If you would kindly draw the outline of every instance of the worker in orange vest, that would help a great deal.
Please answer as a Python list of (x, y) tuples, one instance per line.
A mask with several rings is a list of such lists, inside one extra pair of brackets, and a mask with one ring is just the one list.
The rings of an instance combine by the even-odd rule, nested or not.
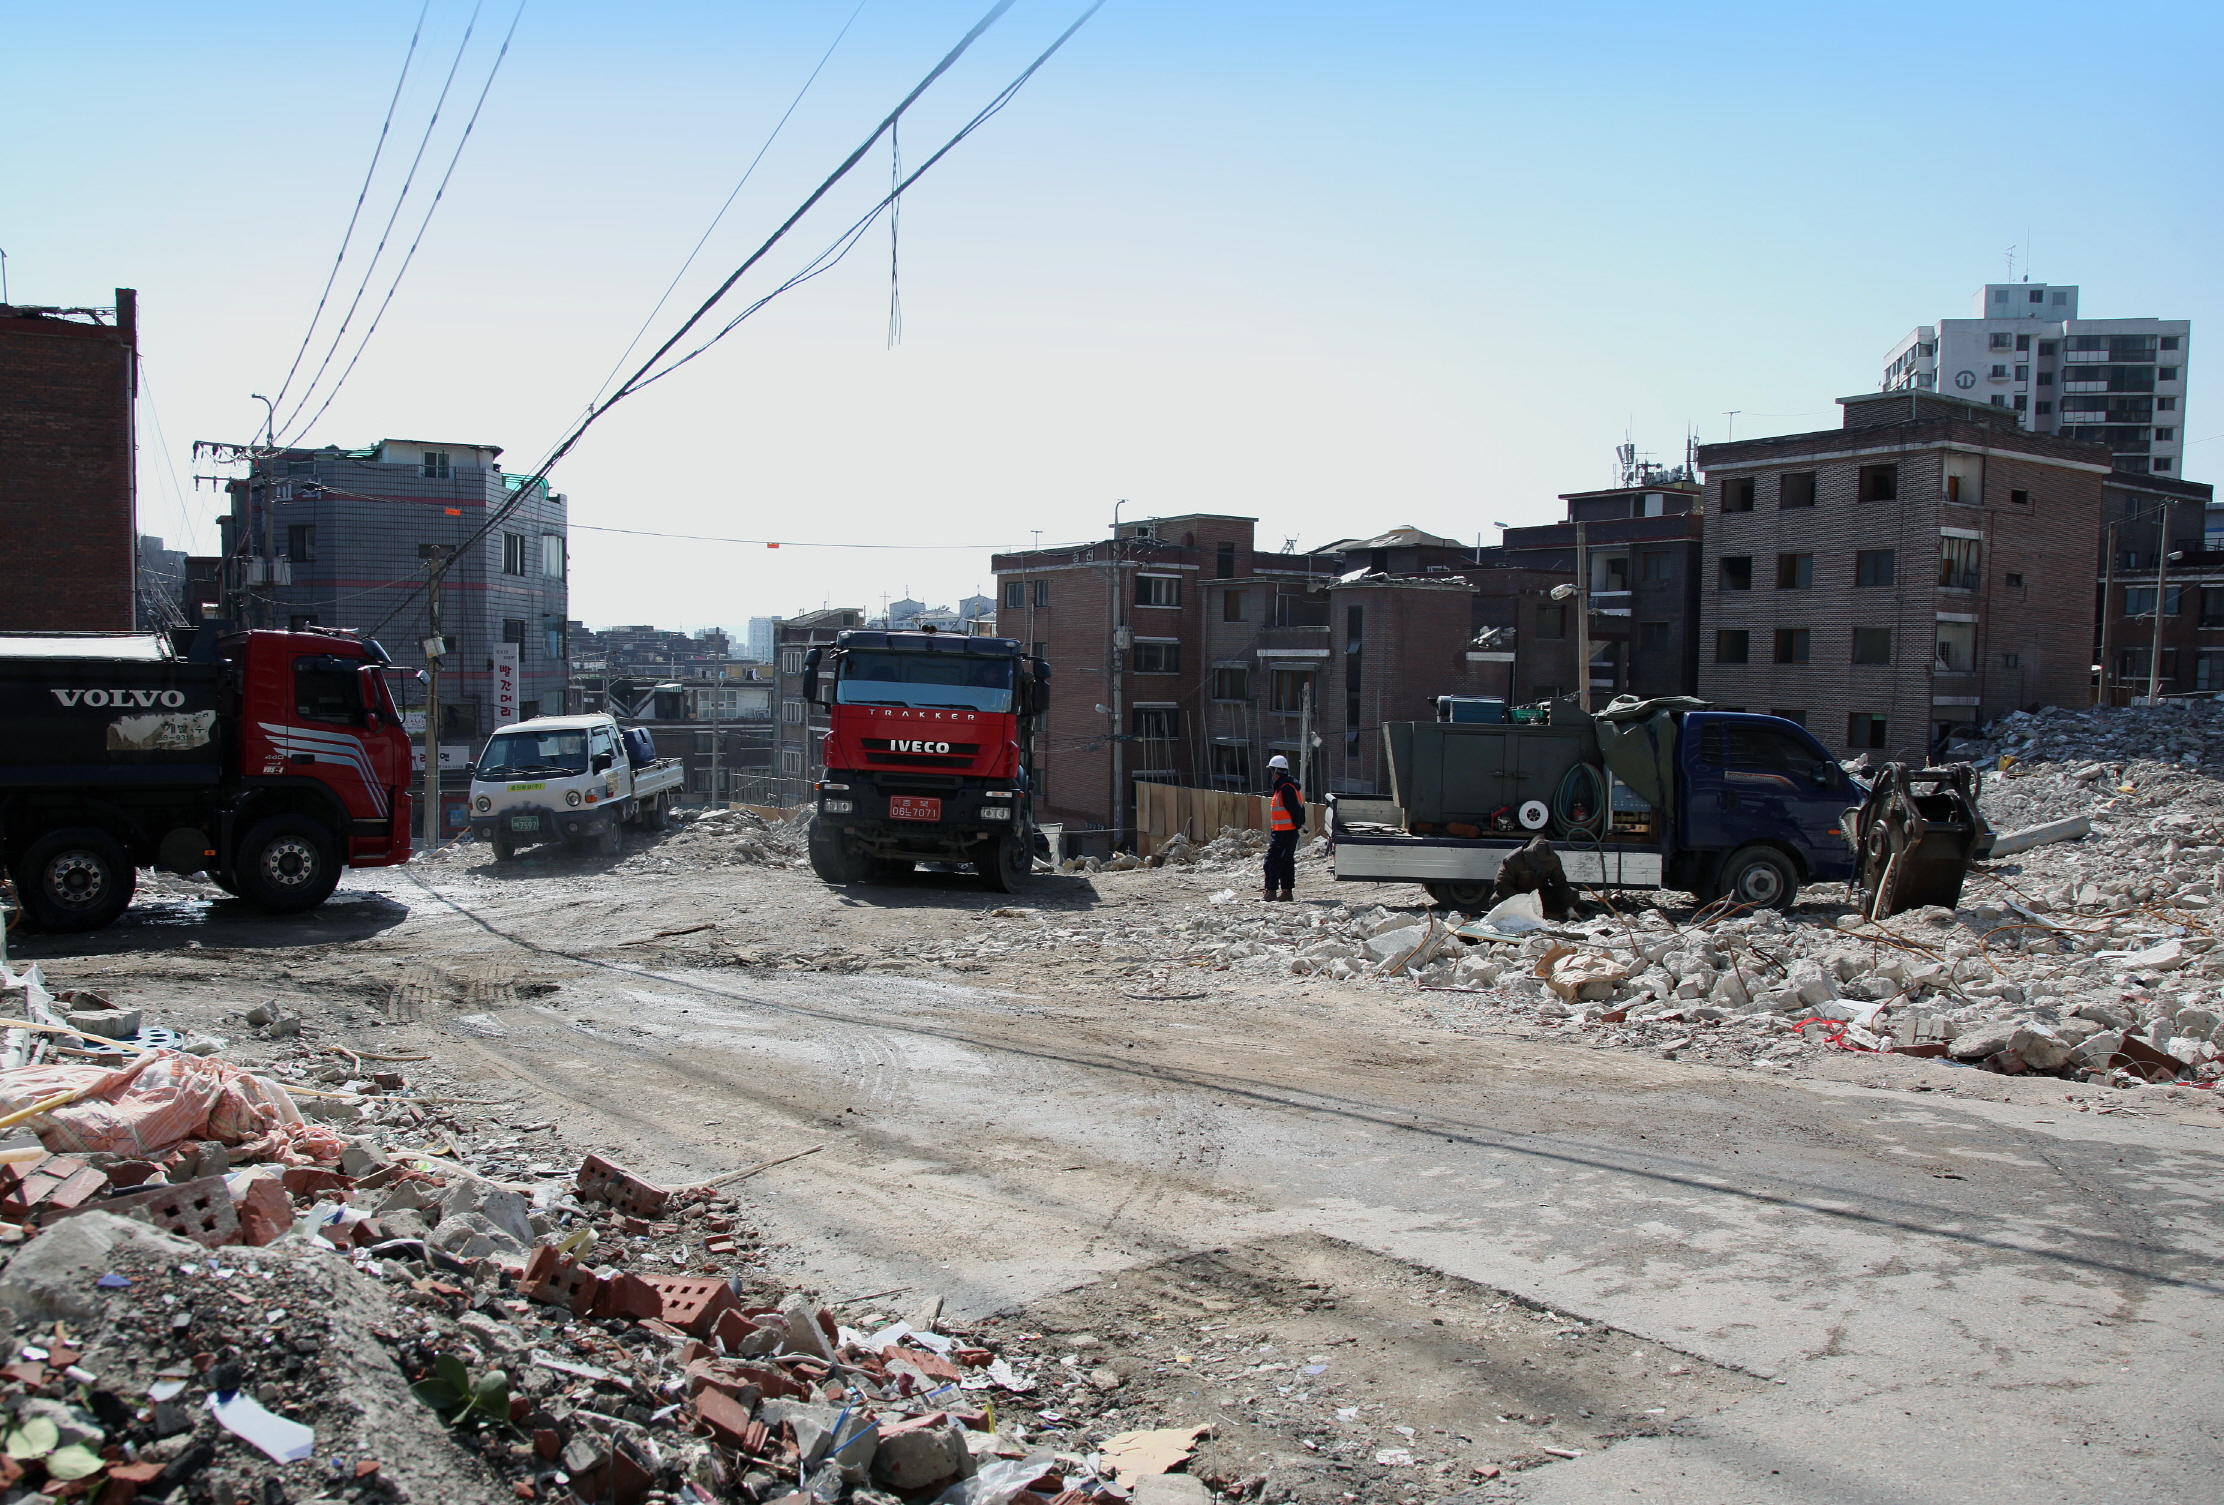
[(1275, 755), (1268, 762), (1273, 784), (1269, 797), (1271, 835), (1264, 863), (1265, 902), (1290, 901), (1294, 898), (1295, 851), (1299, 833), (1304, 821), (1304, 803), (1302, 790), (1290, 773), (1287, 757)]

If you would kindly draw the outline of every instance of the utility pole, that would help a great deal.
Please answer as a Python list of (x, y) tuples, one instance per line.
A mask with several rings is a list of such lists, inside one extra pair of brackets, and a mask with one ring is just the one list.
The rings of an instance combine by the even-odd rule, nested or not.
[(2150, 671), (2147, 699), (2150, 707), (2158, 702), (2167, 596), (2167, 568), (2170, 555), (2169, 525), (2171, 500), (2165, 498), (2159, 510), (2156, 595), (2154, 605), (2155, 619), (2150, 656)]
[(440, 832), (440, 780), (438, 735), (440, 704), (440, 676), (445, 644), (441, 629), (441, 588), (444, 572), (452, 552), (451, 545), (433, 545), (435, 552), (428, 571), (427, 584), (429, 634), (423, 645), (428, 667), (426, 704), (425, 763), (423, 788), (425, 844), (428, 850), (437, 842)]
[(1576, 539), (1576, 593), (1578, 660), (1578, 702), (1587, 713), (1591, 709), (1590, 574), (1588, 567), (1585, 524), (1579, 520), (1575, 525)]
[(2115, 540), (2119, 523), (2111, 521), (2104, 531), (2104, 587), (2101, 608), (2101, 633), (2099, 674), (2096, 689), (2096, 704), (2112, 705), (2110, 654), (2112, 638), (2112, 623), (2115, 610), (2114, 594)]

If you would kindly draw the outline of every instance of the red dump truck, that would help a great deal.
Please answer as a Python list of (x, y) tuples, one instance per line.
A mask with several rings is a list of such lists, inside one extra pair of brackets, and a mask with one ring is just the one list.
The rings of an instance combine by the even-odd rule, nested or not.
[(206, 627), (172, 636), (0, 633), (0, 851), (28, 917), (47, 930), (90, 930), (113, 922), (130, 903), (138, 867), (207, 875), (228, 891), (274, 912), (314, 909), (331, 894), (344, 867), (406, 863), (411, 851), (411, 746), (385, 680), (388, 658), (379, 646), (331, 629), (218, 633)]
[(863, 629), (842, 632), (831, 647), (812, 648), (805, 659), (804, 696), (829, 708), (830, 723), (808, 848), (813, 868), (828, 883), (848, 883), (909, 872), (920, 862), (969, 862), (994, 888), (1013, 893), (1024, 883), (1046, 845), (1035, 824), (1031, 794), (1034, 729), (1047, 699), (1048, 667), (1011, 639), (939, 633)]

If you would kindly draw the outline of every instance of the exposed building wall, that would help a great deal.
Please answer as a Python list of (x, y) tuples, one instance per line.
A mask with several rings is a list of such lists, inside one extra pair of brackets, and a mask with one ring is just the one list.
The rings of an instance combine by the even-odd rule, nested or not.
[[(2093, 644), (2094, 662), (2104, 664), (2107, 703), (2124, 705), (2157, 689), (2163, 695), (2224, 693), (2224, 514), (2217, 509), (2212, 486), (2152, 476), (2114, 475), (2105, 484), (2095, 597), (2103, 602), (2103, 619)], [(2161, 604), (2159, 682), (2154, 675), (2158, 600)], [(2165, 512), (2170, 559), (2162, 561)]]
[[(2091, 632), (2088, 569), (2108, 457), (2100, 447), (2020, 432), (2009, 414), (1992, 415), (1976, 405), (1912, 396), (1848, 400), (1847, 428), (1701, 449), (1707, 477), (1699, 694), (1718, 705), (1794, 715), (1843, 756), (1865, 751), (1909, 761), (1926, 758), (1943, 727), (1985, 720), (2023, 706), (2085, 703)], [(1878, 495), (1880, 467), (1890, 467), (1890, 497)], [(1945, 581), (1947, 553), (1958, 556), (1952, 584)], [(1740, 506), (1747, 481), (1753, 482), (1751, 510)], [(1869, 718), (1884, 719), (1880, 743)]]
[(136, 361), (135, 293), (118, 288), (112, 322), (92, 323), (51, 311), (0, 305), (0, 541), (0, 630), (132, 630), (135, 624), (134, 565), (137, 546), (134, 480)]

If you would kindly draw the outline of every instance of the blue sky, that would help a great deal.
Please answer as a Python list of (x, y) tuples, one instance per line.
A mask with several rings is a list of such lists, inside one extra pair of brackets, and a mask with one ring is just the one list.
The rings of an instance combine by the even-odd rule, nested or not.
[[(2219, 10), (2191, 5), (1706, 6), (1110, 3), (1016, 100), (906, 197), (901, 230), (902, 343), (888, 346), (889, 240), (878, 227), (839, 268), (779, 301), (694, 366), (612, 411), (556, 474), (578, 525), (949, 548), (766, 549), (575, 533), (574, 615), (688, 627), (905, 594), (946, 602), (988, 581), (988, 547), (1100, 535), (1109, 517), (1200, 510), (1254, 515), (1272, 548), (1411, 524), (1462, 537), (1556, 515), (1555, 493), (1607, 483), (1623, 436), (1668, 460), (1736, 420), (1740, 437), (1835, 424), (1834, 398), (1873, 387), (1884, 353), (1912, 324), (1959, 315), (2015, 245), (2017, 274), (2081, 284), (2086, 315), (2193, 318), (2188, 434), (2224, 435), (2197, 340), (2218, 314)], [(347, 4), (83, 4), (14, 10), (0, 67), (0, 242), (17, 302), (102, 303), (118, 284), (139, 289), (151, 407), (141, 407), (143, 528), (211, 547), (213, 494), (193, 491), (190, 440), (248, 437), (303, 337), (423, 0)], [(530, 0), (472, 139), (391, 312), (309, 442), (360, 445), (388, 435), (496, 443), (527, 469), (594, 391), (857, 2), (612, 7)], [(985, 0), (870, 0), (659, 322), (668, 331), (985, 9)], [(904, 154), (916, 162), (1079, 12), (1080, 0), (1020, 0), (906, 124)], [(470, 13), (470, 0), (434, 0), (367, 217), (379, 223)], [(419, 185), (436, 180), (516, 0), (486, 0)], [(761, 289), (803, 262), (887, 182), (885, 148), (742, 290)], [(2189, 452), (2187, 477), (2213, 480), (2222, 437)]]

